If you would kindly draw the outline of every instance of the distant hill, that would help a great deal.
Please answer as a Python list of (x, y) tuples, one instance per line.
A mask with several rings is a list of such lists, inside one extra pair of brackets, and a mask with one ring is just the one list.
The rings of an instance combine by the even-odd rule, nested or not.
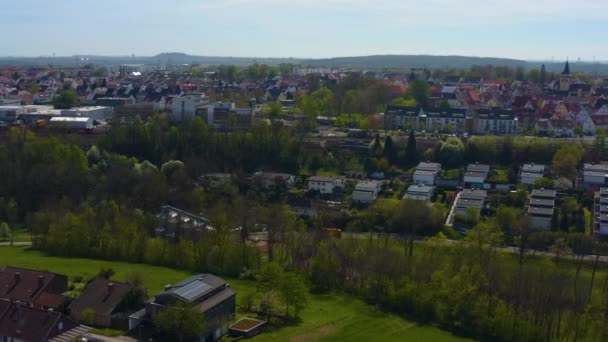
[[(281, 63), (290, 63), (298, 65), (314, 67), (367, 69), (403, 69), (418, 68), (441, 69), (467, 69), (474, 65), (487, 65), (517, 67), (522, 67), (527, 70), (540, 67), (544, 63), (548, 72), (559, 72), (563, 70), (564, 61), (553, 62), (528, 61), (515, 59), (484, 57), (423, 55), (380, 55), (353, 57), (343, 57), (324, 59), (308, 59), (286, 58), (203, 56), (190, 55), (177, 52), (167, 52), (152, 56), (106, 56), (82, 55), (67, 57), (0, 57), (0, 66), (10, 65), (19, 67), (36, 66), (40, 67), (52, 65), (66, 67), (91, 63), (100, 65), (121, 64), (143, 64), (154, 65), (167, 64), (171, 65), (188, 64), (215, 65), (228, 65), (232, 64), (240, 66), (250, 65), (255, 63), (273, 65), (277, 65)], [(570, 62), (572, 72), (597, 73), (608, 74), (608, 63)]]
[(522, 60), (499, 58), (452, 56), (418, 55), (376, 55), (372, 56), (352, 57), (343, 57), (327, 59), (321, 59), (304, 61), (303, 64), (314, 66), (339, 67), (366, 68), (396, 68), (400, 69), (419, 68), (469, 68), (474, 65), (497, 65), (515, 67), (520, 66), (525, 67), (526, 62)]

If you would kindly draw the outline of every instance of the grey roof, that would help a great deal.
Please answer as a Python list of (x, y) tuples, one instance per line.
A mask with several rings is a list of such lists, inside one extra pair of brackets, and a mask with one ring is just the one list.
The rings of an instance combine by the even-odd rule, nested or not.
[(407, 193), (425, 193), (425, 194), (433, 191), (434, 190), (434, 186), (424, 185), (412, 185), (407, 189)]
[(464, 174), (464, 176), (469, 177), (479, 177), (483, 178), (487, 177), (487, 172), (473, 171), (466, 171)]
[(538, 179), (543, 177), (543, 174), (541, 173), (527, 172), (523, 172), (521, 175), (522, 178), (525, 177)]
[(483, 204), (484, 200), (480, 199), (465, 199), (461, 198), (456, 202), (456, 207), (457, 209), (473, 207), (480, 208), (484, 205)]
[(364, 181), (356, 184), (354, 191), (375, 191), (379, 189), (379, 187), (380, 183), (375, 181)]
[(556, 190), (540, 189), (534, 189), (531, 194), (531, 197), (534, 198), (555, 198), (557, 193)]
[(433, 171), (420, 170), (416, 170), (414, 173), (414, 177), (416, 175), (425, 175), (429, 176), (434, 175), (437, 173)]
[(604, 177), (608, 176), (608, 171), (584, 171), (583, 174), (584, 177)]
[(215, 289), (226, 285), (226, 281), (211, 274), (200, 274), (191, 277), (177, 284), (173, 285), (168, 289), (159, 295), (171, 295), (187, 302), (192, 302)]
[(602, 164), (592, 164), (586, 163), (585, 165), (584, 163), (583, 170), (585, 171), (600, 172), (604, 172), (608, 173), (608, 165)]
[(539, 207), (554, 207), (555, 201), (552, 199), (532, 198), (531, 199), (529, 203), (530, 206)]
[(490, 168), (490, 166), (486, 164), (480, 164), (474, 163), (476, 164), (469, 164), (466, 169), (466, 171), (479, 172), (489, 172)]
[(236, 295), (236, 291), (229, 287), (226, 287), (225, 289), (206, 300), (199, 305), (201, 312), (205, 312), (212, 308), (221, 303), (232, 296)]
[(528, 213), (534, 215), (542, 215), (549, 216), (553, 215), (553, 213), (554, 209), (551, 209), (539, 207), (529, 207), (528, 209)]
[(480, 190), (466, 189), (460, 193), (460, 198), (467, 199), (471, 199), (482, 200), (486, 198), (487, 196), (487, 191), (485, 190)]
[(522, 168), (522, 172), (535, 173), (543, 173), (545, 170), (545, 165), (541, 164), (524, 164)]
[(416, 170), (421, 169), (441, 169), (441, 165), (440, 163), (426, 162), (421, 162), (417, 165)]
[(337, 177), (319, 176), (310, 176), (307, 180), (307, 181), (324, 182), (332, 182), (337, 179), (335, 178)]

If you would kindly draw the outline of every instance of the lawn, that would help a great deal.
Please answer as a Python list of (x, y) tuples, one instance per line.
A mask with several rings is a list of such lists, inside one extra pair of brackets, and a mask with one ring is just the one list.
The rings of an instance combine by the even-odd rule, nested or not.
[[(422, 326), (395, 315), (381, 312), (359, 300), (343, 294), (335, 295), (311, 295), (309, 305), (301, 314), (302, 322), (296, 325), (282, 328), (271, 328), (251, 340), (260, 342), (269, 341), (371, 341), (377, 340), (386, 341), (471, 341), (454, 336), (433, 326)], [(159, 292), (167, 283), (175, 283), (189, 276), (188, 272), (147, 265), (74, 258), (49, 257), (40, 252), (30, 250), (25, 247), (1, 247), (0, 252), (0, 266), (8, 265), (33, 269), (42, 269), (67, 275), (71, 279), (78, 277), (89, 278), (95, 276), (100, 268), (111, 268), (116, 272), (114, 279), (118, 281), (127, 279), (130, 272), (137, 272), (143, 275), (144, 284), (148, 289), (149, 296)], [(248, 292), (254, 291), (254, 282), (235, 279), (229, 279), (231, 285), (237, 292), (237, 303)], [(243, 312), (237, 312), (237, 318), (244, 316)]]
[(77, 258), (68, 258), (52, 257), (46, 256), (41, 252), (29, 250), (29, 247), (0, 247), (0, 266), (12, 266), (33, 269), (44, 270), (67, 275), (70, 281), (77, 277), (81, 277), (86, 280), (95, 276), (100, 269), (112, 268), (115, 272), (113, 279), (120, 281), (127, 280), (130, 273), (136, 272), (142, 275), (144, 285), (148, 290), (148, 294), (152, 295), (163, 290), (166, 284), (176, 283), (191, 275), (189, 272), (160, 267), (141, 264), (136, 264), (98, 260)]

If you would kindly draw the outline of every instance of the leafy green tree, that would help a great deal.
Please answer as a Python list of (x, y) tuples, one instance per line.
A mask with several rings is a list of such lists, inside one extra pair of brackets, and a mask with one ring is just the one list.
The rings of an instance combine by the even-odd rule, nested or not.
[(438, 160), (447, 168), (451, 168), (460, 166), (463, 162), (464, 150), (464, 145), (461, 140), (455, 137), (451, 137), (441, 144), (438, 155)]
[(282, 110), (282, 105), (278, 102), (272, 102), (268, 104), (267, 105), (265, 112), (271, 121), (276, 121), (274, 120), (278, 119), (281, 114)]
[(583, 151), (581, 147), (577, 144), (566, 144), (561, 147), (555, 154), (553, 158), (553, 164), (552, 162), (553, 171), (556, 175), (571, 178), (575, 177), (577, 173), (577, 168), (579, 163), (582, 159), (583, 155)]
[(95, 324), (95, 320), (96, 314), (95, 310), (92, 308), (85, 308), (81, 313), (81, 321), (85, 324), (90, 326)]
[(182, 302), (178, 302), (165, 308), (159, 312), (156, 318), (155, 323), (158, 328), (165, 333), (172, 336), (177, 337), (180, 342), (184, 341), (184, 339), (189, 339), (198, 337), (204, 334), (206, 326), (203, 313), (196, 307)]
[(0, 225), (0, 240), (11, 240), (12, 236), (12, 234), (11, 230), (9, 226), (6, 222), (2, 222)]
[(424, 81), (416, 79), (409, 84), (408, 93), (409, 96), (416, 100), (417, 104), (424, 107), (428, 105), (428, 99), (430, 92), (430, 88), (429, 84)]
[[(308, 290), (303, 279), (293, 272), (286, 272), (278, 281), (278, 295), (285, 308), (285, 313), (287, 317), (290, 317), (293, 312), (294, 317), (298, 317), (301, 310), (306, 306), (308, 299), (307, 294)], [(291, 313), (290, 309), (294, 310)]]
[(327, 248), (327, 244), (321, 244), (317, 254), (310, 260), (311, 274), (311, 280), (315, 289), (322, 291), (333, 291), (338, 289), (340, 264), (336, 256), (331, 249)]
[(78, 105), (79, 101), (78, 97), (75, 91), (71, 90), (64, 90), (60, 95), (53, 98), (53, 104), (56, 109), (69, 109)]

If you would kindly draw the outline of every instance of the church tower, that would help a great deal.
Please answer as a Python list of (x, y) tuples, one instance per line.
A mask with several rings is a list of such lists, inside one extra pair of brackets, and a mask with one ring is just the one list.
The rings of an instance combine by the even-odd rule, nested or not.
[(563, 92), (566, 92), (570, 90), (570, 86), (574, 83), (574, 80), (570, 73), (570, 69), (569, 62), (567, 60), (563, 71), (560, 78), (559, 83), (559, 90)]

